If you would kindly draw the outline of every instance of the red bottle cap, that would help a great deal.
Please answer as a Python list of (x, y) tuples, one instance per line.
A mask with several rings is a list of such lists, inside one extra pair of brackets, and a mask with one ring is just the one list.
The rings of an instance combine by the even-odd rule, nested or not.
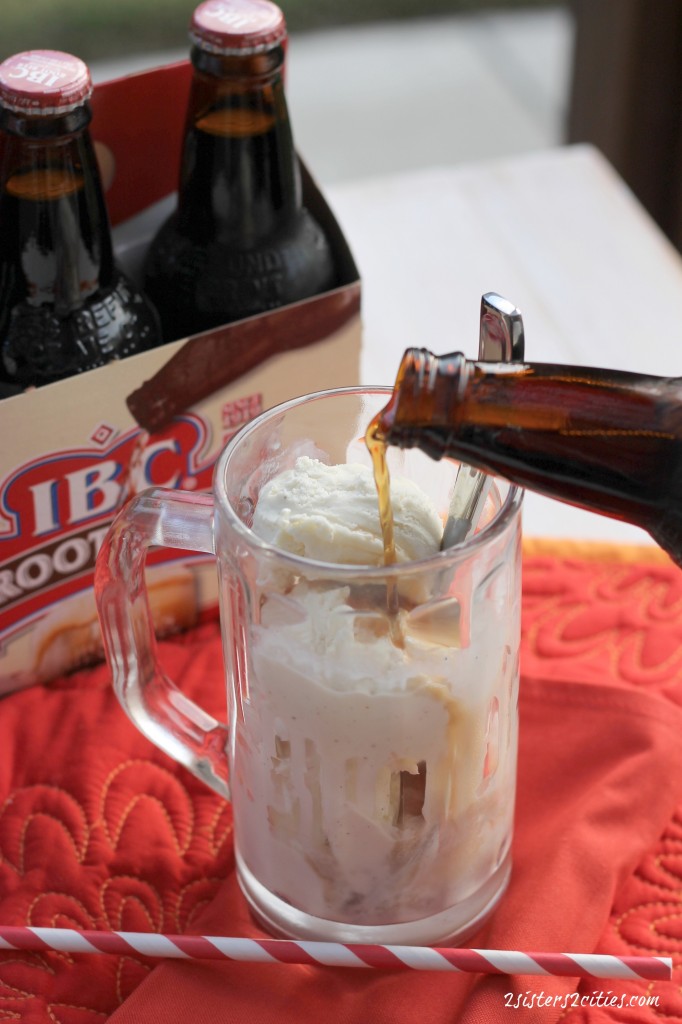
[(42, 50), (24, 52), (11, 56), (0, 65), (0, 104), (6, 108), (25, 115), (62, 115), (76, 108), (88, 99), (92, 92), (92, 84), (89, 71), (85, 63), (77, 57), (58, 51)]
[(190, 26), (190, 38), (195, 45), (209, 52), (221, 55), (247, 55), (265, 51), (283, 42), (286, 36), (286, 24), (282, 11), (269, 0), (207, 0), (195, 9)]

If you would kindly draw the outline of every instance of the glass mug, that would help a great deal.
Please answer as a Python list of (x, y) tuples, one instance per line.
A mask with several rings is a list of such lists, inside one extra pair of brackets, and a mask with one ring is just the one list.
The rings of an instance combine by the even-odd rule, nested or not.
[[(335, 941), (422, 944), (458, 943), (473, 933), (496, 905), (509, 880), (517, 753), (517, 704), (520, 627), (520, 491), (496, 480), (488, 500), (487, 522), (470, 540), (418, 562), (373, 567), (317, 562), (273, 547), (249, 529), (262, 485), (306, 454), (330, 463), (370, 461), (363, 438), (370, 419), (388, 400), (390, 389), (349, 388), (306, 396), (276, 407), (249, 423), (229, 442), (216, 463), (212, 494), (154, 490), (138, 494), (116, 518), (98, 558), (96, 587), (101, 626), (116, 693), (130, 718), (153, 742), (232, 803), (238, 878), (255, 918), (274, 935)], [(229, 726), (219, 723), (181, 693), (159, 668), (146, 598), (143, 559), (150, 544), (214, 553), (217, 559)], [(414, 479), (445, 516), (457, 468), (453, 461), (434, 462), (420, 452), (389, 449), (390, 474)], [(387, 587), (397, 580), (404, 645), (396, 646), (387, 627)]]

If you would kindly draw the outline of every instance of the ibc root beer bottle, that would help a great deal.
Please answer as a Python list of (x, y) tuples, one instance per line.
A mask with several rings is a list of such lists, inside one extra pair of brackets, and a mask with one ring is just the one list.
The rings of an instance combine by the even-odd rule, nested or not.
[(534, 363), (494, 363), (470, 361), (459, 353), (436, 356), (426, 350), (410, 349), (404, 354), (391, 400), (370, 425), (374, 436), (385, 444), (419, 448), (435, 459), (451, 456), (546, 495), (643, 527), (682, 566), (682, 381), (620, 371)]
[(87, 66), (75, 56), (56, 51), (32, 51), (12, 56), (0, 65), (0, 346), (0, 394), (6, 395), (30, 386), (41, 386), (153, 347), (162, 340), (156, 312), (114, 263), (109, 223), (95, 155), (89, 133), (91, 81)]
[(335, 285), (335, 269), (329, 246), (322, 229), (302, 203), (300, 171), (292, 140), (282, 79), (286, 26), (281, 10), (267, 0), (209, 0), (196, 8), (191, 23), (193, 77), (189, 100), (177, 208), (152, 242), (146, 263), (145, 288), (160, 312), (165, 340), (176, 339), (318, 294)]

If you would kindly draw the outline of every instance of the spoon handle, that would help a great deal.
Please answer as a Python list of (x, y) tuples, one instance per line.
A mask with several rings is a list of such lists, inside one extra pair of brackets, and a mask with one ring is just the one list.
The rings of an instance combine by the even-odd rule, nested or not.
[[(525, 347), (523, 320), (520, 311), (508, 300), (493, 292), (483, 294), (481, 301), (478, 360), (483, 361), (506, 362), (523, 360)], [(463, 541), (473, 533), (480, 518), (491, 484), (491, 478), (486, 474), (465, 464), (461, 464), (456, 477), (441, 544), (443, 550)]]

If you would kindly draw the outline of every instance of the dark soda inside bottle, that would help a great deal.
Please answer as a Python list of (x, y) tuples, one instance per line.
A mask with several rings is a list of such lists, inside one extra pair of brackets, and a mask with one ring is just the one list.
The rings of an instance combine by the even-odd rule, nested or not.
[(103, 365), (111, 359), (133, 355), (158, 343), (158, 324), (151, 307), (114, 266), (110, 246), (100, 244), (102, 222), (82, 175), (64, 175), (61, 170), (46, 168), (40, 171), (19, 172), (8, 179), (0, 203), (0, 330), (4, 375), (22, 387), (44, 384)]
[(300, 173), (291, 134), (282, 79), (284, 21), (276, 7), (267, 31), (262, 32), (257, 19), (274, 4), (258, 4), (249, 35), (241, 34), (229, 18), (209, 39), (207, 25), (215, 28), (216, 10), (230, 4), (202, 4), (194, 14), (192, 58), (195, 70), (190, 96), (177, 209), (161, 229), (150, 248), (145, 269), (145, 289), (160, 310), (165, 338), (178, 338), (294, 302), (330, 289), (337, 282), (334, 260), (324, 231), (302, 203)]
[(682, 380), (615, 370), (536, 363), (521, 364), (474, 362), (457, 353), (437, 356), (423, 349), (405, 352), (391, 399), (369, 428), (382, 444), (419, 448), (433, 458), (452, 457), (546, 495), (642, 527), (682, 566)]
[[(46, 384), (151, 348), (161, 341), (156, 311), (119, 270), (114, 261), (108, 219), (96, 161), (87, 126), (89, 122), (89, 77), (81, 62), (67, 55), (40, 52), (11, 58), (0, 67), (2, 82), (0, 124), (5, 130), (0, 171), (0, 375), (6, 384), (19, 389)], [(51, 96), (45, 69), (51, 70), (63, 89), (64, 77), (80, 69), (85, 82), (82, 94), (59, 111), (60, 96)], [(36, 78), (43, 89), (38, 109), (22, 110), (16, 95), (17, 68)]]

